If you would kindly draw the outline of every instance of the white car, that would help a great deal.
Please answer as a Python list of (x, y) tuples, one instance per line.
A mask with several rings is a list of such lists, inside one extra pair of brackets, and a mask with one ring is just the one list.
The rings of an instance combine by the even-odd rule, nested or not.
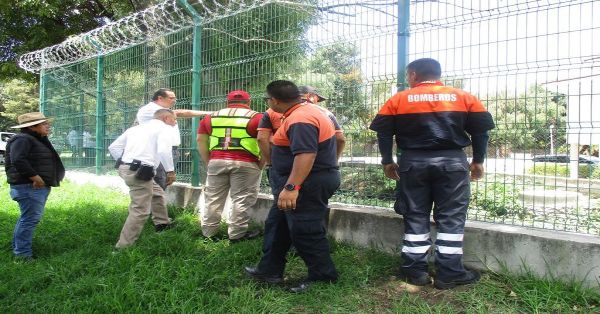
[(0, 164), (4, 164), (4, 155), (5, 157), (6, 146), (8, 139), (14, 135), (15, 135), (15, 133), (5, 132), (0, 132)]

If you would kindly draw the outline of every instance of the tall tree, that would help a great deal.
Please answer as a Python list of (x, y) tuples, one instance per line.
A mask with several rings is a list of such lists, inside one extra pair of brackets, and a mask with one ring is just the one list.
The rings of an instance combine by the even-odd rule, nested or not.
[(493, 116), (496, 124), (495, 135), (490, 137), (490, 144), (494, 146), (501, 151), (508, 153), (515, 150), (526, 150), (549, 151), (550, 143), (550, 128), (551, 124), (556, 131), (553, 135), (555, 143), (565, 144), (566, 130), (566, 99), (565, 95), (552, 92), (539, 85), (533, 85), (526, 92), (517, 96), (511, 96), (505, 91), (485, 101), (487, 109)]
[(7, 131), (10, 126), (14, 125), (17, 116), (24, 113), (38, 111), (39, 105), (38, 96), (38, 85), (32, 82), (28, 82), (21, 79), (14, 79), (6, 82), (0, 82), (0, 130)]
[(19, 76), (29, 80), (35, 80), (35, 76), (18, 69), (16, 61), (18, 56), (22, 54), (60, 43), (70, 36), (88, 31), (147, 7), (159, 1), (155, 0), (14, 0), (12, 1), (0, 1), (0, 80)]
[[(302, 66), (301, 62), (305, 52), (301, 38), (315, 18), (316, 10), (307, 7), (302, 10), (291, 10), (287, 6), (272, 4), (267, 7), (240, 13), (234, 16), (218, 20), (203, 26), (202, 43), (203, 86), (202, 95), (207, 96), (223, 95), (233, 89), (245, 89), (250, 91), (261, 90), (275, 77), (288, 76), (292, 73), (297, 73)], [(201, 8), (195, 7), (201, 12)]]
[(329, 95), (328, 107), (335, 112), (338, 119), (346, 128), (350, 127), (358, 129), (367, 129), (371, 117), (370, 116), (371, 109), (365, 103), (365, 90), (361, 71), (360, 52), (356, 45), (349, 43), (340, 43), (321, 48), (317, 50), (310, 66), (311, 71), (327, 76), (327, 81), (331, 83)]

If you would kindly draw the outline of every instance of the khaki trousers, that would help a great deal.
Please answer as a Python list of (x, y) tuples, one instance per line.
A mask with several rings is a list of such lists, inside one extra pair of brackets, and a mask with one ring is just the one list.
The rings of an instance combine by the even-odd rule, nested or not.
[(121, 165), (118, 170), (119, 174), (128, 186), (131, 200), (129, 207), (129, 214), (122, 229), (119, 239), (115, 247), (122, 248), (133, 245), (138, 238), (149, 215), (152, 213), (152, 220), (155, 225), (172, 223), (168, 216), (165, 197), (165, 193), (159, 185), (154, 180), (144, 181), (135, 178), (135, 171), (129, 170), (129, 165)]
[(204, 236), (209, 237), (213, 236), (217, 233), (228, 192), (232, 201), (232, 207), (230, 216), (227, 222), (228, 226), (228, 235), (230, 239), (238, 239), (244, 236), (248, 228), (249, 217), (248, 210), (255, 205), (259, 188), (261, 171), (256, 162), (251, 162), (215, 159), (209, 161), (207, 169), (207, 178), (205, 190), (205, 207), (201, 215), (201, 222), (202, 232)]

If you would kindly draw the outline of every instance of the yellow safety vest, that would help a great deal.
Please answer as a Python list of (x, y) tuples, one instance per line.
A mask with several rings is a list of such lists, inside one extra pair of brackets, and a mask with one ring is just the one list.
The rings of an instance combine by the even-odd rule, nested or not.
[(247, 127), (252, 117), (258, 113), (250, 109), (240, 108), (225, 108), (212, 114), (210, 119), (212, 131), (209, 138), (209, 150), (244, 150), (257, 157), (261, 157), (257, 139), (248, 134)]

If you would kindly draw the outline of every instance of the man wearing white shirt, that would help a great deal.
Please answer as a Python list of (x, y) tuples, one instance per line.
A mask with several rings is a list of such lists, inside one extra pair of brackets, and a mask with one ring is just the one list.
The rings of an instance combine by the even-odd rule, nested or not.
[(133, 245), (138, 238), (148, 217), (152, 212), (152, 219), (157, 232), (167, 229), (172, 225), (167, 210), (164, 190), (150, 177), (146, 180), (139, 177), (141, 167), (146, 166), (152, 167), (154, 174), (161, 163), (167, 173), (166, 185), (172, 184), (175, 180), (175, 176), (171, 142), (172, 126), (176, 125), (176, 117), (173, 111), (166, 109), (159, 109), (154, 114), (154, 119), (146, 123), (135, 126), (127, 130), (112, 143), (108, 149), (113, 159), (120, 160), (118, 172), (130, 189), (131, 202), (129, 208), (129, 214), (121, 232), (120, 237), (115, 247), (119, 249)]
[[(136, 117), (137, 122), (140, 124), (146, 123), (152, 120), (156, 111), (162, 109), (171, 109), (175, 104), (177, 100), (175, 93), (171, 90), (166, 88), (160, 88), (153, 94), (151, 102), (139, 108)], [(181, 145), (180, 131), (176, 122), (171, 128), (171, 137), (170, 135), (171, 145), (173, 148), (174, 160), (177, 160), (177, 146)], [(200, 117), (210, 113), (212, 113), (207, 111), (189, 110), (185, 109), (178, 109), (173, 111), (176, 115), (176, 117)], [(165, 172), (162, 166), (159, 166), (154, 180), (165, 190), (166, 188), (166, 179)]]

